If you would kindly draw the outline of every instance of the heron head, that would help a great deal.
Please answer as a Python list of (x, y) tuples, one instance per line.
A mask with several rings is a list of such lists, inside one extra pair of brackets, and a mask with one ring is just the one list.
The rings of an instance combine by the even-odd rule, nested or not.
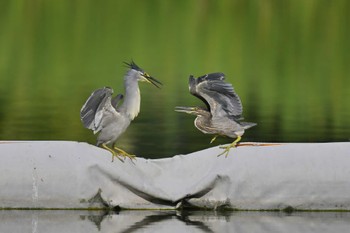
[(176, 108), (175, 106), (175, 111), (179, 112), (183, 112), (189, 114), (199, 116), (208, 116), (210, 114), (209, 111), (203, 108), (199, 107), (187, 107), (177, 106)]
[(162, 85), (162, 83), (153, 77), (151, 76), (147, 73), (141, 68), (133, 61), (129, 62), (131, 63), (124, 62), (130, 69), (130, 71), (134, 72), (137, 79), (137, 81), (147, 82), (151, 84), (152, 84), (158, 88), (160, 88), (160, 85)]

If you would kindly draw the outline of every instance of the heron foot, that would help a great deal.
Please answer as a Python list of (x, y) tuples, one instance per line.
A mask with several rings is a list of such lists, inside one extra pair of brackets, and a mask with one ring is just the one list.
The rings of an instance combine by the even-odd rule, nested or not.
[(219, 148), (223, 149), (225, 150), (216, 157), (218, 157), (224, 154), (225, 154), (225, 157), (227, 157), (231, 148), (236, 147), (237, 147), (238, 144), (241, 139), (241, 138), (239, 135), (236, 140), (235, 140), (230, 144), (227, 146), (220, 146)]
[(136, 156), (128, 153), (121, 149), (117, 147), (114, 147), (114, 151), (115, 150), (119, 152), (117, 153), (125, 158), (127, 158), (127, 157), (131, 160), (136, 160)]
[(223, 149), (224, 149), (224, 151), (218, 155), (216, 156), (218, 157), (224, 154), (225, 154), (225, 157), (227, 157), (231, 148), (234, 147), (236, 147), (236, 145), (229, 144), (231, 145), (227, 146), (221, 146), (218, 148)]
[(120, 159), (120, 155), (114, 152), (113, 154), (112, 152), (112, 163), (114, 161), (114, 157), (115, 157), (121, 161), (121, 162), (125, 162), (124, 161), (121, 157)]
[(112, 153), (112, 162), (114, 161), (114, 157), (116, 157), (122, 162), (124, 162), (124, 160), (122, 160), (116, 152), (117, 151), (115, 151), (107, 146), (108, 145), (103, 144), (101, 145), (102, 147), (103, 148), (107, 150)]

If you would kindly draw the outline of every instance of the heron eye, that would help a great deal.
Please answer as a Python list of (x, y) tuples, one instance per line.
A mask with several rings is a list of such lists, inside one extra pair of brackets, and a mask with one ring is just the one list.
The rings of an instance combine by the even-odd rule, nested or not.
[(145, 71), (143, 75), (146, 77), (150, 77), (149, 74), (148, 75)]

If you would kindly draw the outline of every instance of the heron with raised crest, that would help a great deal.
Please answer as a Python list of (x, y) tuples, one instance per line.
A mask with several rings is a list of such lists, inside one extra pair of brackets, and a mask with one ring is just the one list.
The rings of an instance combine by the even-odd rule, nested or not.
[[(138, 82), (148, 82), (159, 88), (162, 84), (162, 83), (147, 73), (133, 62), (124, 64), (129, 68), (124, 77), (125, 95), (119, 94), (112, 98), (113, 89), (109, 87), (105, 87), (95, 90), (90, 96), (82, 107), (80, 113), (81, 120), (85, 128), (93, 130), (94, 134), (99, 133), (96, 145), (101, 147), (111, 152), (112, 154), (112, 162), (114, 157), (116, 157), (122, 161), (121, 157), (126, 158), (135, 159), (136, 156), (128, 153), (121, 149), (115, 146), (117, 140), (126, 130), (134, 118), (138, 116), (140, 109), (140, 105), (141, 97)], [(107, 146), (111, 144), (111, 148)]]

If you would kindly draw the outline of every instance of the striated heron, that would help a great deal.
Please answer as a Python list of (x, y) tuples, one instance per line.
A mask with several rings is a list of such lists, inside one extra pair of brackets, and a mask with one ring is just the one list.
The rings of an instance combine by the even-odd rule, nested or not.
[(256, 125), (256, 123), (244, 122), (242, 115), (243, 109), (241, 101), (239, 97), (235, 92), (232, 85), (224, 81), (225, 77), (223, 73), (210, 73), (197, 78), (193, 78), (192, 74), (189, 78), (189, 89), (191, 94), (202, 100), (205, 104), (207, 108), (197, 107), (176, 107), (175, 111), (188, 113), (197, 116), (194, 122), (195, 126), (202, 132), (206, 134), (214, 134), (214, 136), (210, 143), (211, 143), (219, 136), (225, 136), (236, 139), (229, 145), (221, 147), (224, 151), (217, 156), (219, 156), (226, 153), (226, 158), (231, 147), (236, 147), (246, 129), (250, 128)]

